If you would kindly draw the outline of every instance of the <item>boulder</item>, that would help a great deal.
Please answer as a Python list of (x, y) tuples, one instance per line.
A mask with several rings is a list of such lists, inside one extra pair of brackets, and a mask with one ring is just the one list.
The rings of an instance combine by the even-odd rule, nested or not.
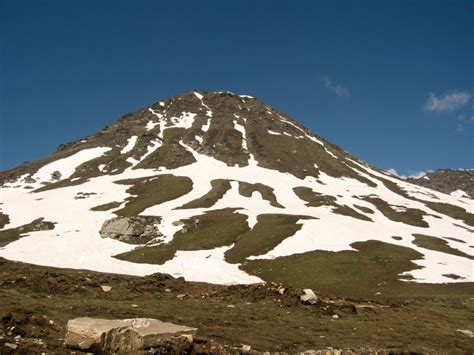
[(51, 173), (51, 179), (56, 180), (60, 180), (62, 176), (62, 174), (58, 171), (53, 171), (55, 172)]
[(193, 336), (198, 329), (164, 322), (156, 319), (144, 318), (113, 320), (101, 319), (84, 317), (73, 319), (68, 321), (65, 342), (66, 347), (72, 349), (111, 353), (119, 352), (124, 353), (129, 351), (144, 350), (152, 348), (157, 349), (169, 350), (178, 353), (184, 352), (192, 347)]
[(300, 300), (302, 303), (309, 304), (313, 304), (317, 303), (319, 299), (311, 289), (304, 289), (303, 291), (303, 295), (300, 296)]
[(135, 216), (137, 217), (115, 217), (104, 222), (99, 232), (102, 238), (108, 238), (117, 239), (121, 241), (130, 243), (141, 242), (146, 242), (155, 238), (163, 236), (155, 225), (156, 224), (160, 223), (160, 219), (156, 217)]

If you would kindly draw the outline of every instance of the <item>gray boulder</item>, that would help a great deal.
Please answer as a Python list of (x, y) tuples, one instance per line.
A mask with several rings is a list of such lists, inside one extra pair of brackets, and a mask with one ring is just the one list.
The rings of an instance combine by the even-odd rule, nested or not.
[(138, 350), (144, 350), (152, 348), (157, 349), (169, 349), (180, 353), (192, 347), (193, 340), (193, 336), (198, 329), (195, 328), (168, 323), (156, 319), (146, 318), (141, 318), (114, 320), (100, 319), (84, 317), (73, 319), (68, 321), (65, 342), (67, 348), (85, 351), (112, 353), (125, 353)]
[(133, 243), (141, 243), (163, 236), (155, 225), (160, 222), (160, 218), (154, 217), (137, 216), (135, 217), (115, 217), (104, 222), (99, 232), (102, 238), (108, 238), (117, 239), (124, 242)]

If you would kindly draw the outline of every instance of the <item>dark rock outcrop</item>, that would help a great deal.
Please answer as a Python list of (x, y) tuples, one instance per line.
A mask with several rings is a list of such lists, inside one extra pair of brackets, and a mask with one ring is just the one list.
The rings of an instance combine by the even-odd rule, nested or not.
[(407, 178), (406, 181), (415, 184), (448, 194), (458, 190), (465, 192), (470, 198), (474, 198), (474, 169), (469, 169), (465, 170), (459, 169), (439, 169), (435, 171), (427, 173), (423, 176), (418, 178)]

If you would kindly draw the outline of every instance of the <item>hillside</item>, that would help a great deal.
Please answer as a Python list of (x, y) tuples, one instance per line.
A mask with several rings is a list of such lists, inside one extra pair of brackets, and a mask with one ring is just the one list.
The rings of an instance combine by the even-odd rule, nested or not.
[(473, 199), (474, 197), (474, 170), (454, 169), (439, 169), (433, 172), (429, 172), (418, 178), (407, 178), (406, 181), (411, 183), (445, 193), (457, 197), (465, 197)]
[(408, 290), (412, 282), (421, 283), (472, 282), (474, 205), (471, 199), (444, 194), (403, 181), (363, 162), (337, 146), (312, 133), (287, 115), (252, 97), (225, 92), (213, 93), (191, 92), (154, 103), (134, 113), (127, 114), (98, 133), (60, 147), (48, 157), (1, 173), (0, 256), (7, 259), (54, 267), (84, 269), (142, 276), (162, 271), (187, 280), (223, 284), (277, 281), (299, 286), (323, 287), (335, 292), (345, 292), (343, 287), (361, 291), (365, 288)]

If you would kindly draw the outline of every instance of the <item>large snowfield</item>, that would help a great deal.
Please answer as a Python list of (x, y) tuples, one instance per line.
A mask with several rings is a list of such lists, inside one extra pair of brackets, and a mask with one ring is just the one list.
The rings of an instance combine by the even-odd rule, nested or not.
[[(41, 217), (56, 224), (53, 230), (34, 232), (0, 249), (0, 257), (40, 265), (68, 268), (75, 268), (134, 275), (144, 275), (161, 272), (184, 277), (188, 280), (225, 284), (262, 282), (259, 278), (248, 274), (224, 260), (224, 253), (231, 245), (211, 250), (178, 251), (174, 258), (162, 265), (142, 264), (118, 260), (112, 256), (133, 250), (136, 246), (100, 236), (99, 231), (104, 221), (115, 216), (112, 211), (90, 211), (92, 207), (112, 201), (123, 201), (122, 206), (129, 195), (126, 191), (129, 186), (113, 183), (119, 180), (166, 174), (189, 177), (193, 183), (193, 191), (176, 199), (146, 209), (140, 214), (162, 216), (162, 223), (158, 226), (168, 243), (179, 229), (173, 222), (201, 214), (207, 211), (229, 207), (243, 208), (238, 212), (247, 215), (250, 229), (256, 224), (258, 215), (264, 213), (282, 213), (316, 217), (300, 220), (302, 228), (266, 254), (253, 257), (249, 259), (268, 259), (316, 250), (340, 251), (351, 250), (350, 244), (358, 241), (377, 240), (411, 248), (424, 255), (423, 259), (413, 261), (422, 267), (409, 272), (416, 282), (438, 283), (474, 281), (474, 263), (467, 258), (419, 247), (412, 242), (416, 233), (442, 238), (453, 248), (472, 256), (473, 234), (470, 227), (461, 221), (432, 211), (422, 203), (401, 196), (388, 189), (375, 175), (395, 182), (409, 194), (427, 201), (440, 201), (461, 206), (470, 213), (474, 212), (473, 200), (464, 197), (460, 193), (448, 195), (409, 184), (365, 166), (361, 166), (373, 176), (357, 173), (376, 183), (375, 188), (354, 179), (332, 177), (321, 172), (319, 177), (300, 179), (290, 174), (259, 167), (252, 155), (248, 167), (229, 166), (211, 157), (201, 154), (181, 143), (196, 159), (195, 163), (174, 169), (132, 169), (139, 161), (132, 159), (128, 162), (134, 164), (120, 174), (95, 177), (84, 184), (48, 190), (43, 192), (32, 192), (24, 186), (42, 187), (42, 182), (50, 181), (52, 172), (59, 171), (62, 179), (72, 175), (76, 167), (86, 161), (106, 154), (110, 148), (104, 147), (83, 150), (69, 157), (51, 163), (39, 169), (33, 177), (37, 179), (34, 184), (23, 182), (21, 177), (17, 182), (5, 184), (0, 190), (1, 211), (9, 216), (10, 222), (3, 229), (18, 227)], [(373, 221), (366, 221), (334, 213), (331, 206), (309, 207), (294, 193), (293, 188), (298, 186), (309, 187), (318, 192), (336, 197), (336, 204), (353, 207), (357, 205), (374, 209), (373, 205), (355, 197), (370, 195), (380, 197), (396, 209), (416, 208), (441, 217), (423, 216), (430, 228), (418, 227), (390, 220), (375, 208), (375, 214), (367, 214)], [(214, 179), (231, 179), (231, 187), (217, 203), (209, 208), (189, 209), (175, 209), (186, 203), (200, 197), (208, 192)], [(273, 188), (278, 201), (284, 208), (274, 207), (257, 192), (250, 197), (241, 196), (238, 191), (238, 181), (264, 184)], [(173, 121), (176, 127), (188, 127), (192, 124), (193, 114), (187, 113)], [(125, 154), (134, 148), (138, 137), (132, 135), (121, 151)], [(242, 135), (242, 145), (246, 145), (245, 127), (235, 121), (234, 126)], [(160, 136), (148, 149), (147, 155), (161, 145)], [(83, 199), (73, 198), (80, 193), (94, 193)], [(161, 123), (149, 121), (146, 128), (152, 128)], [(444, 275), (457, 274), (460, 279), (452, 279)], [(401, 236), (399, 241), (392, 236)]]

